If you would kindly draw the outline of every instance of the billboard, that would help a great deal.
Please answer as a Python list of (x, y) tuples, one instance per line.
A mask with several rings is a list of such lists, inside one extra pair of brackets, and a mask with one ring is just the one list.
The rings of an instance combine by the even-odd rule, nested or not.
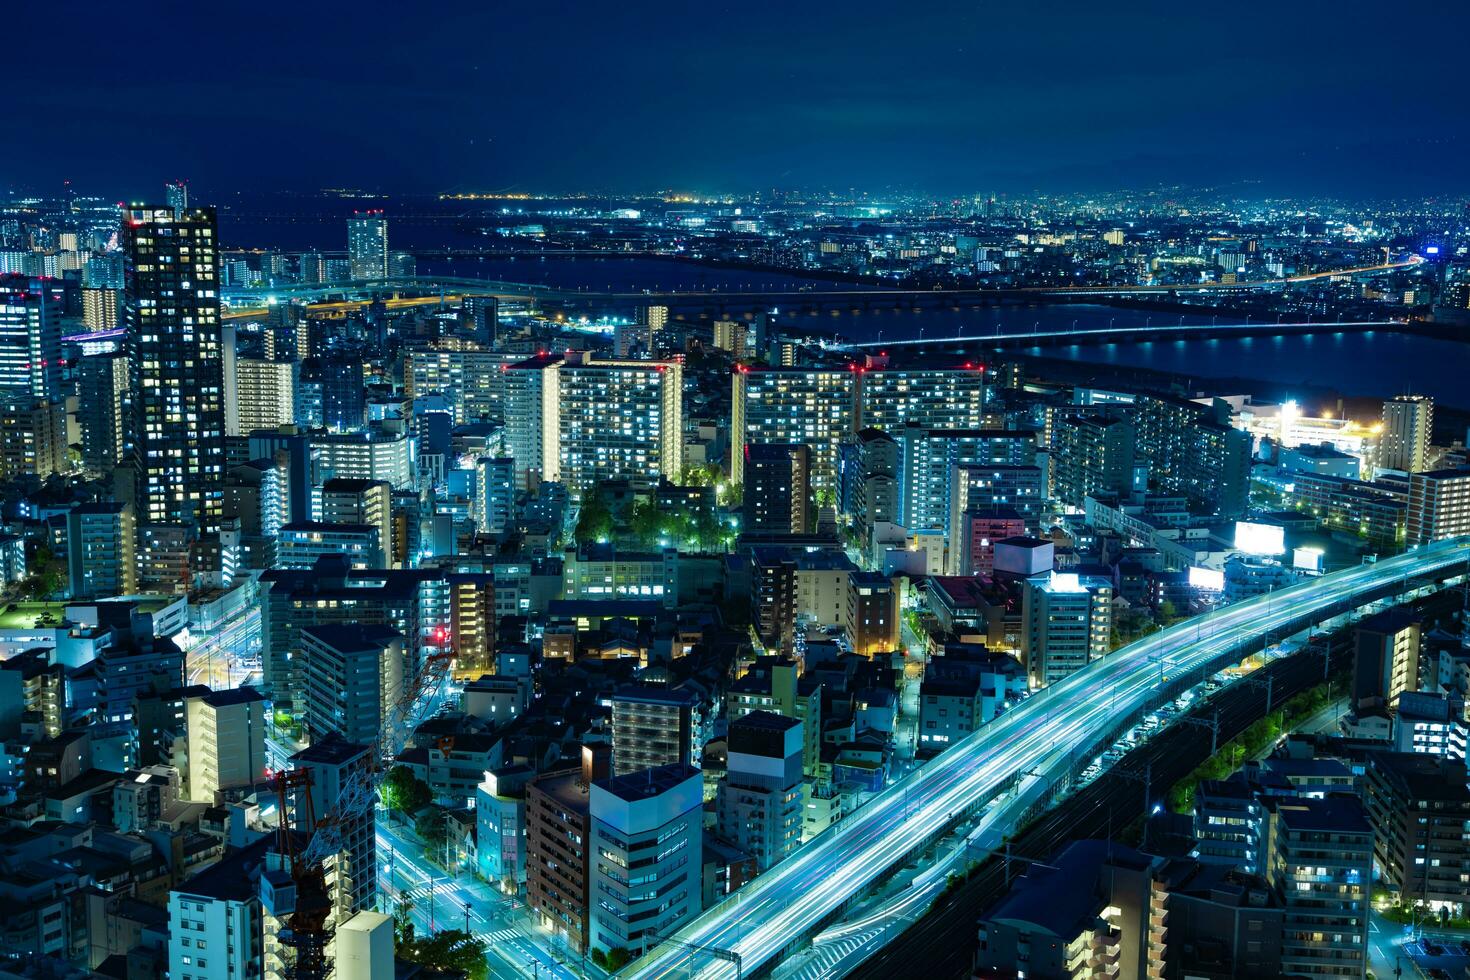
[(1293, 568), (1300, 570), (1318, 574), (1322, 573), (1324, 569), (1323, 551), (1317, 548), (1307, 547), (1298, 547), (1293, 550)]
[(1224, 571), (1197, 566), (1191, 566), (1188, 570), (1188, 582), (1191, 587), (1212, 591), (1224, 591)]
[(1284, 527), (1241, 521), (1235, 523), (1235, 548), (1247, 554), (1269, 556), (1281, 555), (1285, 553), (1284, 536)]

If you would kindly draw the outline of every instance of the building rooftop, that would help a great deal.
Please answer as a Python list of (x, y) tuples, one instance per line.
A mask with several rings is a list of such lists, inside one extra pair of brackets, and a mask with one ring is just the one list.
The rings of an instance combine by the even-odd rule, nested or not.
[(258, 872), (264, 861), (266, 852), (275, 841), (274, 835), (268, 835), (246, 846), (226, 855), (218, 862), (174, 888), (173, 892), (224, 901), (248, 901), (258, 896)]
[(200, 698), (203, 702), (217, 708), (247, 703), (262, 702), (266, 700), (265, 696), (252, 686), (244, 686), (239, 688), (219, 690), (210, 690)]
[(370, 746), (348, 740), (334, 732), (317, 742), (291, 756), (291, 761), (296, 764), (306, 763), (313, 764), (340, 765), (354, 760), (359, 756), (369, 752)]
[(402, 634), (388, 626), (379, 624), (339, 623), (335, 624), (324, 624), (302, 627), (301, 633), (310, 635), (320, 643), (339, 651), (377, 650), (396, 640), (403, 640)]
[(676, 763), (596, 781), (598, 787), (628, 802), (634, 802), (658, 796), (678, 786), (693, 776), (698, 776), (700, 771), (686, 764)]
[(1278, 817), (1289, 830), (1300, 832), (1325, 832), (1371, 836), (1372, 832), (1359, 798), (1355, 795), (1336, 794), (1320, 799), (1295, 799), (1280, 802), (1275, 809)]

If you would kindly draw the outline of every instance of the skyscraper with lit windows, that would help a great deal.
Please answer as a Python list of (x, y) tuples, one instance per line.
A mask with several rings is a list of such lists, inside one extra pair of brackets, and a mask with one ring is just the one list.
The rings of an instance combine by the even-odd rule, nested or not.
[(388, 253), (387, 222), (380, 211), (361, 213), (348, 219), (348, 258), (351, 269), (350, 277), (355, 280), (384, 278), (388, 273)]
[(140, 518), (144, 523), (175, 522), (196, 524), (203, 533), (216, 533), (220, 528), (224, 463), (223, 369), (218, 289), (216, 217), (213, 209), (190, 209), (178, 214), (168, 206), (130, 206), (123, 211), (123, 240), (126, 263), (127, 344), (135, 415), (135, 441), (140, 467)]

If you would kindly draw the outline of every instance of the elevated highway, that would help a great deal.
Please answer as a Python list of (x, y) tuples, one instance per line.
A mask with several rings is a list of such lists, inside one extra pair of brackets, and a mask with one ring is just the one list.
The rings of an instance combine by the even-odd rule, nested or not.
[[(1037, 694), (901, 780), (787, 860), (698, 917), (633, 965), (624, 975), (644, 980), (677, 976), (739, 977), (757, 972), (819, 928), (912, 853), (976, 812), (990, 828), (1013, 828), (1034, 804), (1039, 791), (1062, 778), (1142, 715), (1262, 645), (1268, 636), (1290, 634), (1365, 605), (1416, 589), (1462, 581), (1470, 561), (1470, 536), (1463, 536), (1375, 563), (1346, 569), (1191, 619), (1123, 648)], [(690, 952), (699, 949), (719, 950), (719, 954)]]

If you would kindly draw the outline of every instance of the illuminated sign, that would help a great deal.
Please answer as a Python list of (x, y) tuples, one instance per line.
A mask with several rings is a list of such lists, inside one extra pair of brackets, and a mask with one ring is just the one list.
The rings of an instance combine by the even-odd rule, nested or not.
[(1235, 527), (1235, 547), (1242, 552), (1255, 555), (1274, 556), (1284, 554), (1284, 527), (1241, 521), (1237, 521)]
[(1300, 547), (1293, 550), (1293, 568), (1314, 573), (1322, 573), (1324, 566), (1322, 549), (1307, 547)]
[(1223, 571), (1196, 566), (1191, 566), (1188, 570), (1188, 582), (1191, 587), (1212, 591), (1224, 591), (1224, 575)]

